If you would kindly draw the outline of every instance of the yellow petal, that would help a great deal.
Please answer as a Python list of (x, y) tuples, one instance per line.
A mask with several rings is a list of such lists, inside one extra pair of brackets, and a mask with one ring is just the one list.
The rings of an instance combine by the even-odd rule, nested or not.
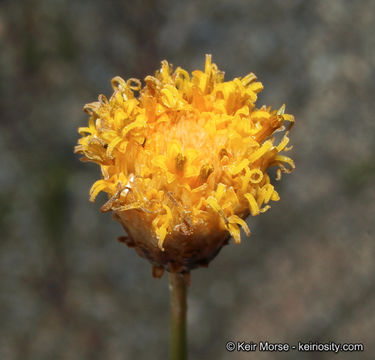
[(269, 140), (268, 140), (258, 149), (251, 154), (248, 159), (250, 164), (254, 162), (260, 158), (273, 147), (272, 142)]
[(258, 215), (259, 213), (259, 208), (257, 203), (254, 197), (251, 193), (248, 193), (244, 195), (247, 200), (248, 200), (250, 208), (251, 215), (254, 216)]

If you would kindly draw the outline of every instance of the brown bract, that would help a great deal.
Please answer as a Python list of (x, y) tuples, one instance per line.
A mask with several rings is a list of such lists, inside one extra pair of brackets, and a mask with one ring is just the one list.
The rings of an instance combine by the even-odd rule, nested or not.
[(225, 229), (219, 230), (219, 224), (213, 223), (209, 225), (204, 223), (197, 224), (194, 232), (189, 232), (189, 224), (183, 223), (178, 226), (170, 233), (166, 237), (163, 244), (164, 250), (161, 250), (158, 246), (158, 239), (152, 230), (151, 221), (148, 214), (134, 210), (124, 212), (115, 212), (114, 217), (124, 228), (128, 236), (119, 238), (119, 240), (135, 250), (140, 256), (150, 261), (153, 266), (153, 276), (157, 277), (161, 277), (164, 271), (188, 273), (191, 270), (198, 267), (207, 267), (210, 261), (218, 254), (222, 247), (228, 243), (230, 235)]

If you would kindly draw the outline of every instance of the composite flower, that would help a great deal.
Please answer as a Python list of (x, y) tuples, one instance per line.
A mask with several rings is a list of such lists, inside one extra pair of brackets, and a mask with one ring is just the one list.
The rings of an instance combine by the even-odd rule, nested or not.
[[(90, 191), (90, 200), (94, 201), (100, 191), (108, 193), (108, 200), (102, 207), (102, 211), (111, 211), (127, 232), (125, 242), (153, 264), (154, 275), (158, 276), (166, 269), (171, 272), (187, 272), (198, 266), (206, 266), (232, 236), (236, 244), (241, 240), (240, 229), (250, 236), (250, 231), (245, 219), (248, 215), (255, 216), (268, 210), (272, 201), (278, 201), (279, 197), (268, 172), (270, 167), (276, 166), (276, 180), (294, 168), (294, 161), (283, 154), (288, 150), (288, 131), (294, 121), (293, 116), (285, 113), (285, 105), (275, 111), (266, 106), (256, 107), (257, 94), (264, 88), (253, 73), (228, 81), (224, 81), (224, 74), (211, 60), (211, 56), (207, 54), (204, 71), (197, 70), (190, 73), (179, 67), (174, 70), (167, 61), (163, 61), (160, 69), (152, 76), (148, 76), (142, 81), (132, 78), (126, 81), (119, 77), (112, 78), (113, 95), (108, 99), (103, 95), (99, 96), (98, 101), (85, 105), (84, 110), (90, 115), (88, 127), (79, 127), (80, 138), (74, 152), (84, 155), (81, 160), (98, 163), (101, 170), (101, 178), (94, 183)], [(281, 131), (281, 136), (274, 135)]]

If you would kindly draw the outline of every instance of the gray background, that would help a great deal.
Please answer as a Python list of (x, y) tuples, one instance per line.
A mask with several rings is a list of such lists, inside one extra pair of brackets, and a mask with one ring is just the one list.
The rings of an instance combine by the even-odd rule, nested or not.
[[(190, 70), (204, 67), (204, 53), (211, 53), (216, 64), (226, 72), (227, 79), (255, 72), (265, 87), (258, 103), (277, 108), (286, 102), (288, 111), (296, 116), (296, 124), (291, 133), (296, 170), (276, 185), (282, 199), (270, 211), (249, 221), (253, 234), (240, 245), (226, 246), (209, 268), (193, 271), (189, 294), (189, 348), (191, 359), (373, 359), (375, 326), (374, 237), (375, 191), (375, 126), (374, 115), (375, 71), (375, 1), (300, 1), (296, 0), (264, 1), (104, 1), (31, 0), (0, 2), (0, 321), (0, 359), (165, 359), (168, 351), (168, 278), (152, 279), (150, 265), (116, 240), (123, 230), (108, 214), (100, 214), (99, 209), (105, 198), (102, 194), (94, 204), (88, 202), (88, 190), (99, 174), (97, 165), (80, 163), (72, 151), (78, 138), (76, 127), (86, 125), (87, 117), (82, 111), (83, 104), (94, 101), (99, 93), (111, 94), (110, 80), (113, 76), (142, 77), (155, 71), (163, 58)], [(290, 353), (284, 354), (256, 353), (250, 354), (226, 353), (224, 345), (229, 340), (286, 342), (309, 341), (363, 342), (366, 352), (353, 354)]]

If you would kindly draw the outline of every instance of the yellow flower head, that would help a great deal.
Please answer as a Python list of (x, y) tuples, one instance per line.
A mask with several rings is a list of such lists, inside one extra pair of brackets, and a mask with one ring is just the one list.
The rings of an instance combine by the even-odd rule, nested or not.
[(135, 248), (140, 255), (149, 259), (154, 266), (154, 275), (160, 275), (165, 267), (169, 271), (187, 272), (194, 267), (206, 265), (216, 255), (232, 235), (236, 244), (240, 242), (240, 227), (249, 235), (249, 228), (243, 219), (250, 214), (254, 216), (269, 209), (268, 202), (279, 200), (279, 196), (271, 182), (266, 170), (271, 166), (277, 166), (277, 179), (281, 178), (281, 172), (290, 172), (294, 167), (293, 160), (279, 153), (288, 150), (287, 130), (279, 144), (275, 144), (274, 133), (285, 129), (285, 122), (290, 126), (294, 121), (293, 116), (284, 113), (285, 105), (276, 111), (264, 106), (256, 109), (257, 94), (264, 88), (253, 73), (224, 82), (224, 75), (211, 60), (211, 55), (206, 55), (205, 71), (196, 70), (191, 74), (179, 67), (173, 71), (172, 66), (165, 60), (154, 76), (146, 76), (144, 85), (137, 79), (124, 80), (118, 76), (111, 80), (114, 92), (109, 101), (104, 95), (100, 95), (98, 101), (85, 105), (84, 110), (90, 115), (89, 126), (79, 128), (80, 138), (74, 152), (84, 155), (82, 160), (99, 163), (103, 178), (95, 182), (90, 191), (90, 201), (94, 200), (100, 191), (106, 192), (110, 198), (101, 211), (112, 211), (128, 233), (127, 245)]

